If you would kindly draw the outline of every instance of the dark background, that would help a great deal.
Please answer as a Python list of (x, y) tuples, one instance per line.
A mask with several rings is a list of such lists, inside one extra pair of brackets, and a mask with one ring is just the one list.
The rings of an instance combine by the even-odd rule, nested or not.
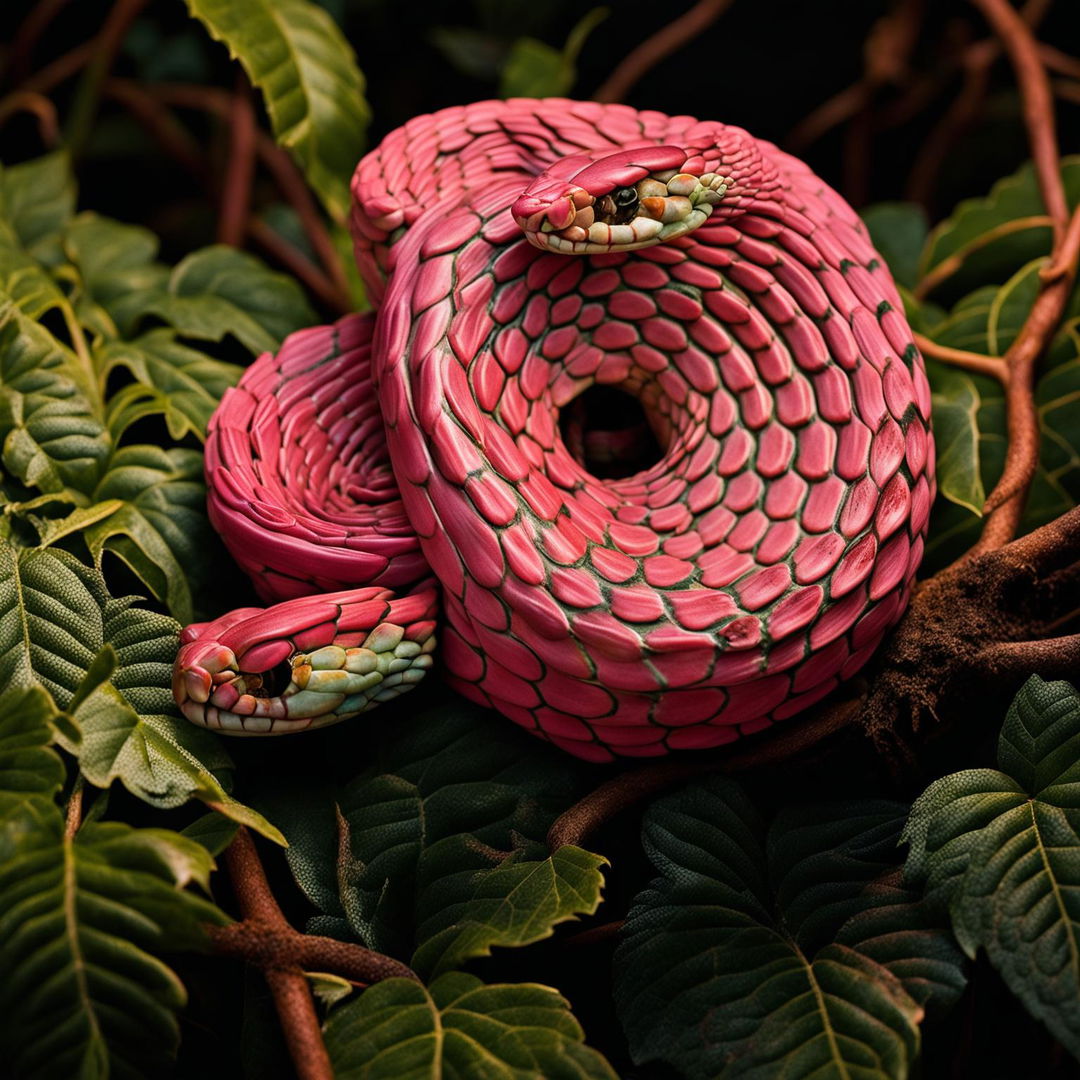
[[(963, 85), (963, 58), (969, 45), (987, 36), (977, 15), (961, 0), (926, 0), (918, 41), (895, 81), (879, 87), (855, 115), (804, 146), (791, 138), (809, 113), (863, 76), (868, 37), (892, 6), (882, 0), (819, 0), (811, 2), (737, 0), (715, 25), (642, 77), (626, 98), (629, 105), (722, 120), (795, 150), (857, 206), (917, 194), (935, 221), (961, 198), (982, 195), (1028, 156), (1012, 73), (1002, 60), (991, 69), (986, 94), (942, 153), (927, 153), (935, 131)], [(586, 9), (572, 0), (476, 0), (454, 4), (417, 0), (326, 0), (356, 50), (373, 112), (369, 146), (415, 114), (496, 95), (498, 67), (513, 39), (527, 33), (559, 48)], [(164, 258), (174, 259), (215, 238), (216, 213), (205, 192), (161, 151), (127, 112), (106, 100), (79, 160), (80, 207), (148, 226), (162, 237)], [(1080, 1077), (1080, 1069), (1014, 1000), (989, 966), (980, 959), (966, 996), (947, 1025), (924, 1032), (923, 1077), (1012, 1079)], [(183, 1076), (238, 1075), (269, 1078), (285, 1075), (286, 1055), (261, 981), (225, 961), (176, 957), (193, 999), (185, 1020), (180, 1072)], [(113, 71), (136, 80), (235, 86), (236, 72), (225, 51), (189, 18), (182, 0), (153, 0), (134, 23)], [(664, 1077), (663, 1069), (632, 1070), (609, 998), (611, 943), (581, 947), (580, 961), (569, 962), (561, 938), (531, 948), (530, 977), (556, 985), (569, 997), (592, 1042), (628, 1077)], [(0, 5), (0, 70), (5, 90), (95, 34), (111, 6), (103, 0), (45, 0), (53, 14), (31, 53), (14, 54), (10, 43), (33, 4), (20, 0)], [(591, 34), (580, 57), (573, 96), (589, 97), (631, 49), (692, 5), (686, 2), (613, 0), (609, 17)], [(777, 793), (814, 798), (841, 786), (847, 795), (881, 794), (888, 783), (860, 753), (769, 774), (768, 788), (754, 793), (761, 802), (776, 801)], [(634, 821), (624, 818), (594, 839), (613, 862), (605, 909), (615, 919), (651, 872), (640, 857)], [(288, 766), (349, 774), (356, 766), (356, 739), (342, 729), (292, 744)], [(1039, 36), (1070, 54), (1080, 51), (1076, 0), (1059, 0), (1039, 25)], [(0, 159), (9, 164), (42, 153), (36, 123), (19, 114), (0, 127)], [(243, 769), (272, 773), (283, 766), (276, 745), (243, 746), (235, 756)], [(277, 893), (298, 926), (307, 912), (280, 859), (269, 860)], [(185, 112), (183, 121), (219, 161), (227, 152), (223, 126)], [(1062, 103), (1057, 110), (1062, 153), (1080, 152), (1080, 106)], [(457, 67), (437, 43), (462, 26), (469, 29), (470, 74)], [(485, 979), (521, 978), (521, 964), (507, 951), (476, 966)], [(110, 812), (130, 821), (162, 824), (162, 816), (116, 792)], [(1000, 717), (987, 717), (985, 746), (967, 749), (963, 764), (989, 763)], [(76, 79), (50, 93), (63, 116)], [(270, 213), (277, 195), (262, 181), (256, 195)], [(885, 56), (897, 52), (897, 43), (881, 32), (875, 40)], [(950, 767), (930, 760), (926, 772), (934, 777)], [(930, 752), (955, 762), (953, 747)]]

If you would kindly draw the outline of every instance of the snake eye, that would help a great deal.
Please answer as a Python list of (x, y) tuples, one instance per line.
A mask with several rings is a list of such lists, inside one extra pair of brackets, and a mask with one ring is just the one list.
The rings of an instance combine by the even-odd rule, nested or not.
[(624, 187), (618, 189), (613, 193), (614, 201), (619, 208), (628, 208), (635, 205), (638, 200), (638, 193), (635, 187)]

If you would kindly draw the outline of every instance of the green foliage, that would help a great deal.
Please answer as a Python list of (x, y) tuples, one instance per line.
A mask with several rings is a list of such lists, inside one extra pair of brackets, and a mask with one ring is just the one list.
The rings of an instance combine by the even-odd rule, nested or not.
[(910, 846), (905, 874), (948, 912), (958, 941), (970, 957), (982, 947), (1014, 993), (1076, 1057), (1080, 1057), (1080, 780), (1080, 694), (1066, 682), (1046, 682), (1033, 675), (1013, 700), (1000, 735), (997, 769), (971, 769), (936, 780), (914, 804), (904, 835)]
[(240, 61), (253, 84), (262, 91), (278, 143), (289, 149), (331, 215), (340, 222), (346, 219), (349, 205), (348, 182), (362, 152), (370, 111), (364, 96), (365, 85), (352, 49), (331, 16), (312, 0), (187, 0), (190, 12)]
[(600, 902), (604, 858), (569, 846), (549, 855), (543, 838), (558, 812), (570, 805), (581, 786), (582, 772), (557, 752), (537, 745), (523, 755), (522, 736), (473, 706), (452, 702), (402, 719), (381, 739), (378, 761), (338, 791), (317, 778), (304, 789), (267, 794), (260, 803), (290, 841), (287, 856), (298, 885), (325, 915), (313, 921), (311, 930), (355, 937), (371, 948), (409, 959), (422, 974), (441, 973), (490, 953), (493, 946), (523, 946), (548, 937), (558, 923), (595, 912)]
[(870, 802), (789, 808), (767, 829), (742, 791), (731, 782), (713, 779), (658, 801), (646, 813), (642, 838), (647, 854), (662, 875), (634, 900), (615, 959), (616, 1002), (635, 1062), (664, 1060), (689, 1076), (819, 1076), (906, 1077), (917, 1056), (924, 1006), (940, 1012), (953, 1003), (965, 984), (959, 955), (943, 930), (917, 911), (919, 896), (888, 883), (905, 808), (892, 803)]
[(487, 1077), (493, 1080), (581, 1080), (616, 1077), (601, 1055), (583, 1044), (583, 1034), (561, 995), (546, 987), (533, 984), (483, 985), (479, 979), (461, 972), (441, 976), (428, 987), (406, 979), (391, 979), (371, 987), (359, 999), (334, 1009), (326, 1026), (326, 1042), (338, 1080), (363, 1077), (367, 1080), (417, 1080), (436, 1076)]
[(609, 16), (610, 8), (597, 7), (588, 11), (571, 30), (561, 51), (530, 36), (519, 37), (512, 45), (501, 72), (499, 91), (501, 98), (566, 96), (576, 80), (576, 61), (588, 37), (597, 26)]
[[(928, 234), (918, 209), (902, 204), (881, 204), (863, 214), (873, 238), (901, 285), (912, 289), (904, 295), (912, 325), (939, 344), (991, 356), (1002, 356), (1015, 340), (1039, 291), (1039, 273), (1050, 250), (1051, 234), (1030, 164), (998, 183), (986, 198), (967, 200)], [(927, 549), (927, 572), (952, 560), (969, 547), (978, 536), (984, 500), (1003, 471), (1006, 444), (1004, 393), (998, 381), (935, 361), (926, 362), (933, 395), (938, 491)], [(1075, 289), (1062, 323), (1041, 364), (1035, 389), (1041, 435), (1040, 460), (1024, 516), (1023, 531), (1045, 524), (1080, 501), (1080, 288)], [(1065, 158), (1060, 167), (1070, 205), (1080, 201), (1080, 158)], [(954, 300), (950, 310), (936, 306), (939, 296)]]
[(61, 758), (52, 745), (60, 719), (49, 696), (39, 687), (9, 690), (0, 700), (0, 971), (0, 1049), (11, 1075), (29, 1078), (64, 1075), (93, 1077), (153, 1075), (165, 1068), (178, 1043), (177, 1013), (187, 996), (175, 973), (154, 955), (161, 950), (198, 947), (203, 941), (202, 924), (226, 921), (214, 906), (183, 888), (191, 882), (207, 890), (213, 863), (207, 851), (190, 839), (163, 829), (136, 829), (118, 822), (84, 824), (72, 837), (54, 800), (65, 775)]

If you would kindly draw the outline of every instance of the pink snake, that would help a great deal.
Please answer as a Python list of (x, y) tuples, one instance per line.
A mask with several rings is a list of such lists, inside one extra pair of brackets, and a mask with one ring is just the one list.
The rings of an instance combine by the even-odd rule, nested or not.
[[(934, 488), (929, 386), (895, 286), (854, 211), (802, 163), (735, 127), (619, 106), (551, 99), (477, 103), (419, 117), (389, 135), (356, 169), (352, 225), (358, 263), (376, 311), (291, 335), (276, 356), (262, 356), (224, 398), (212, 422), (206, 454), (210, 517), (270, 608), (241, 610), (184, 630), (173, 690), (192, 721), (233, 734), (274, 734), (335, 723), (410, 689), (432, 664), (438, 602), (441, 663), (452, 686), (577, 756), (597, 760), (717, 746), (805, 710), (862, 667), (903, 612), (921, 555)], [(568, 451), (559, 414), (594, 384), (618, 388), (637, 397), (662, 448), (661, 460), (626, 478), (599, 479)]]

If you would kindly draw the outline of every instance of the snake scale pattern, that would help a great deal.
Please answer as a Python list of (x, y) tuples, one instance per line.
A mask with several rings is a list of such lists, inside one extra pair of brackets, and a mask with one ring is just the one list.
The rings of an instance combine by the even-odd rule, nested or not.
[[(356, 258), (375, 310), (295, 334), (252, 366), (215, 413), (207, 448), (210, 517), (270, 608), (241, 610), (184, 630), (173, 689), (188, 719), (231, 734), (273, 734), (322, 726), (365, 711), (413, 686), (433, 664), (436, 632), (445, 675), (459, 691), (578, 756), (597, 761), (717, 746), (799, 713), (862, 667), (903, 612), (921, 556), (934, 487), (929, 385), (893, 282), (854, 211), (801, 162), (733, 126), (619, 106), (554, 99), (479, 102), (412, 119), (360, 162), (353, 183)], [(559, 421), (592, 386), (620, 389), (638, 399), (661, 456), (629, 476), (596, 476)]]

